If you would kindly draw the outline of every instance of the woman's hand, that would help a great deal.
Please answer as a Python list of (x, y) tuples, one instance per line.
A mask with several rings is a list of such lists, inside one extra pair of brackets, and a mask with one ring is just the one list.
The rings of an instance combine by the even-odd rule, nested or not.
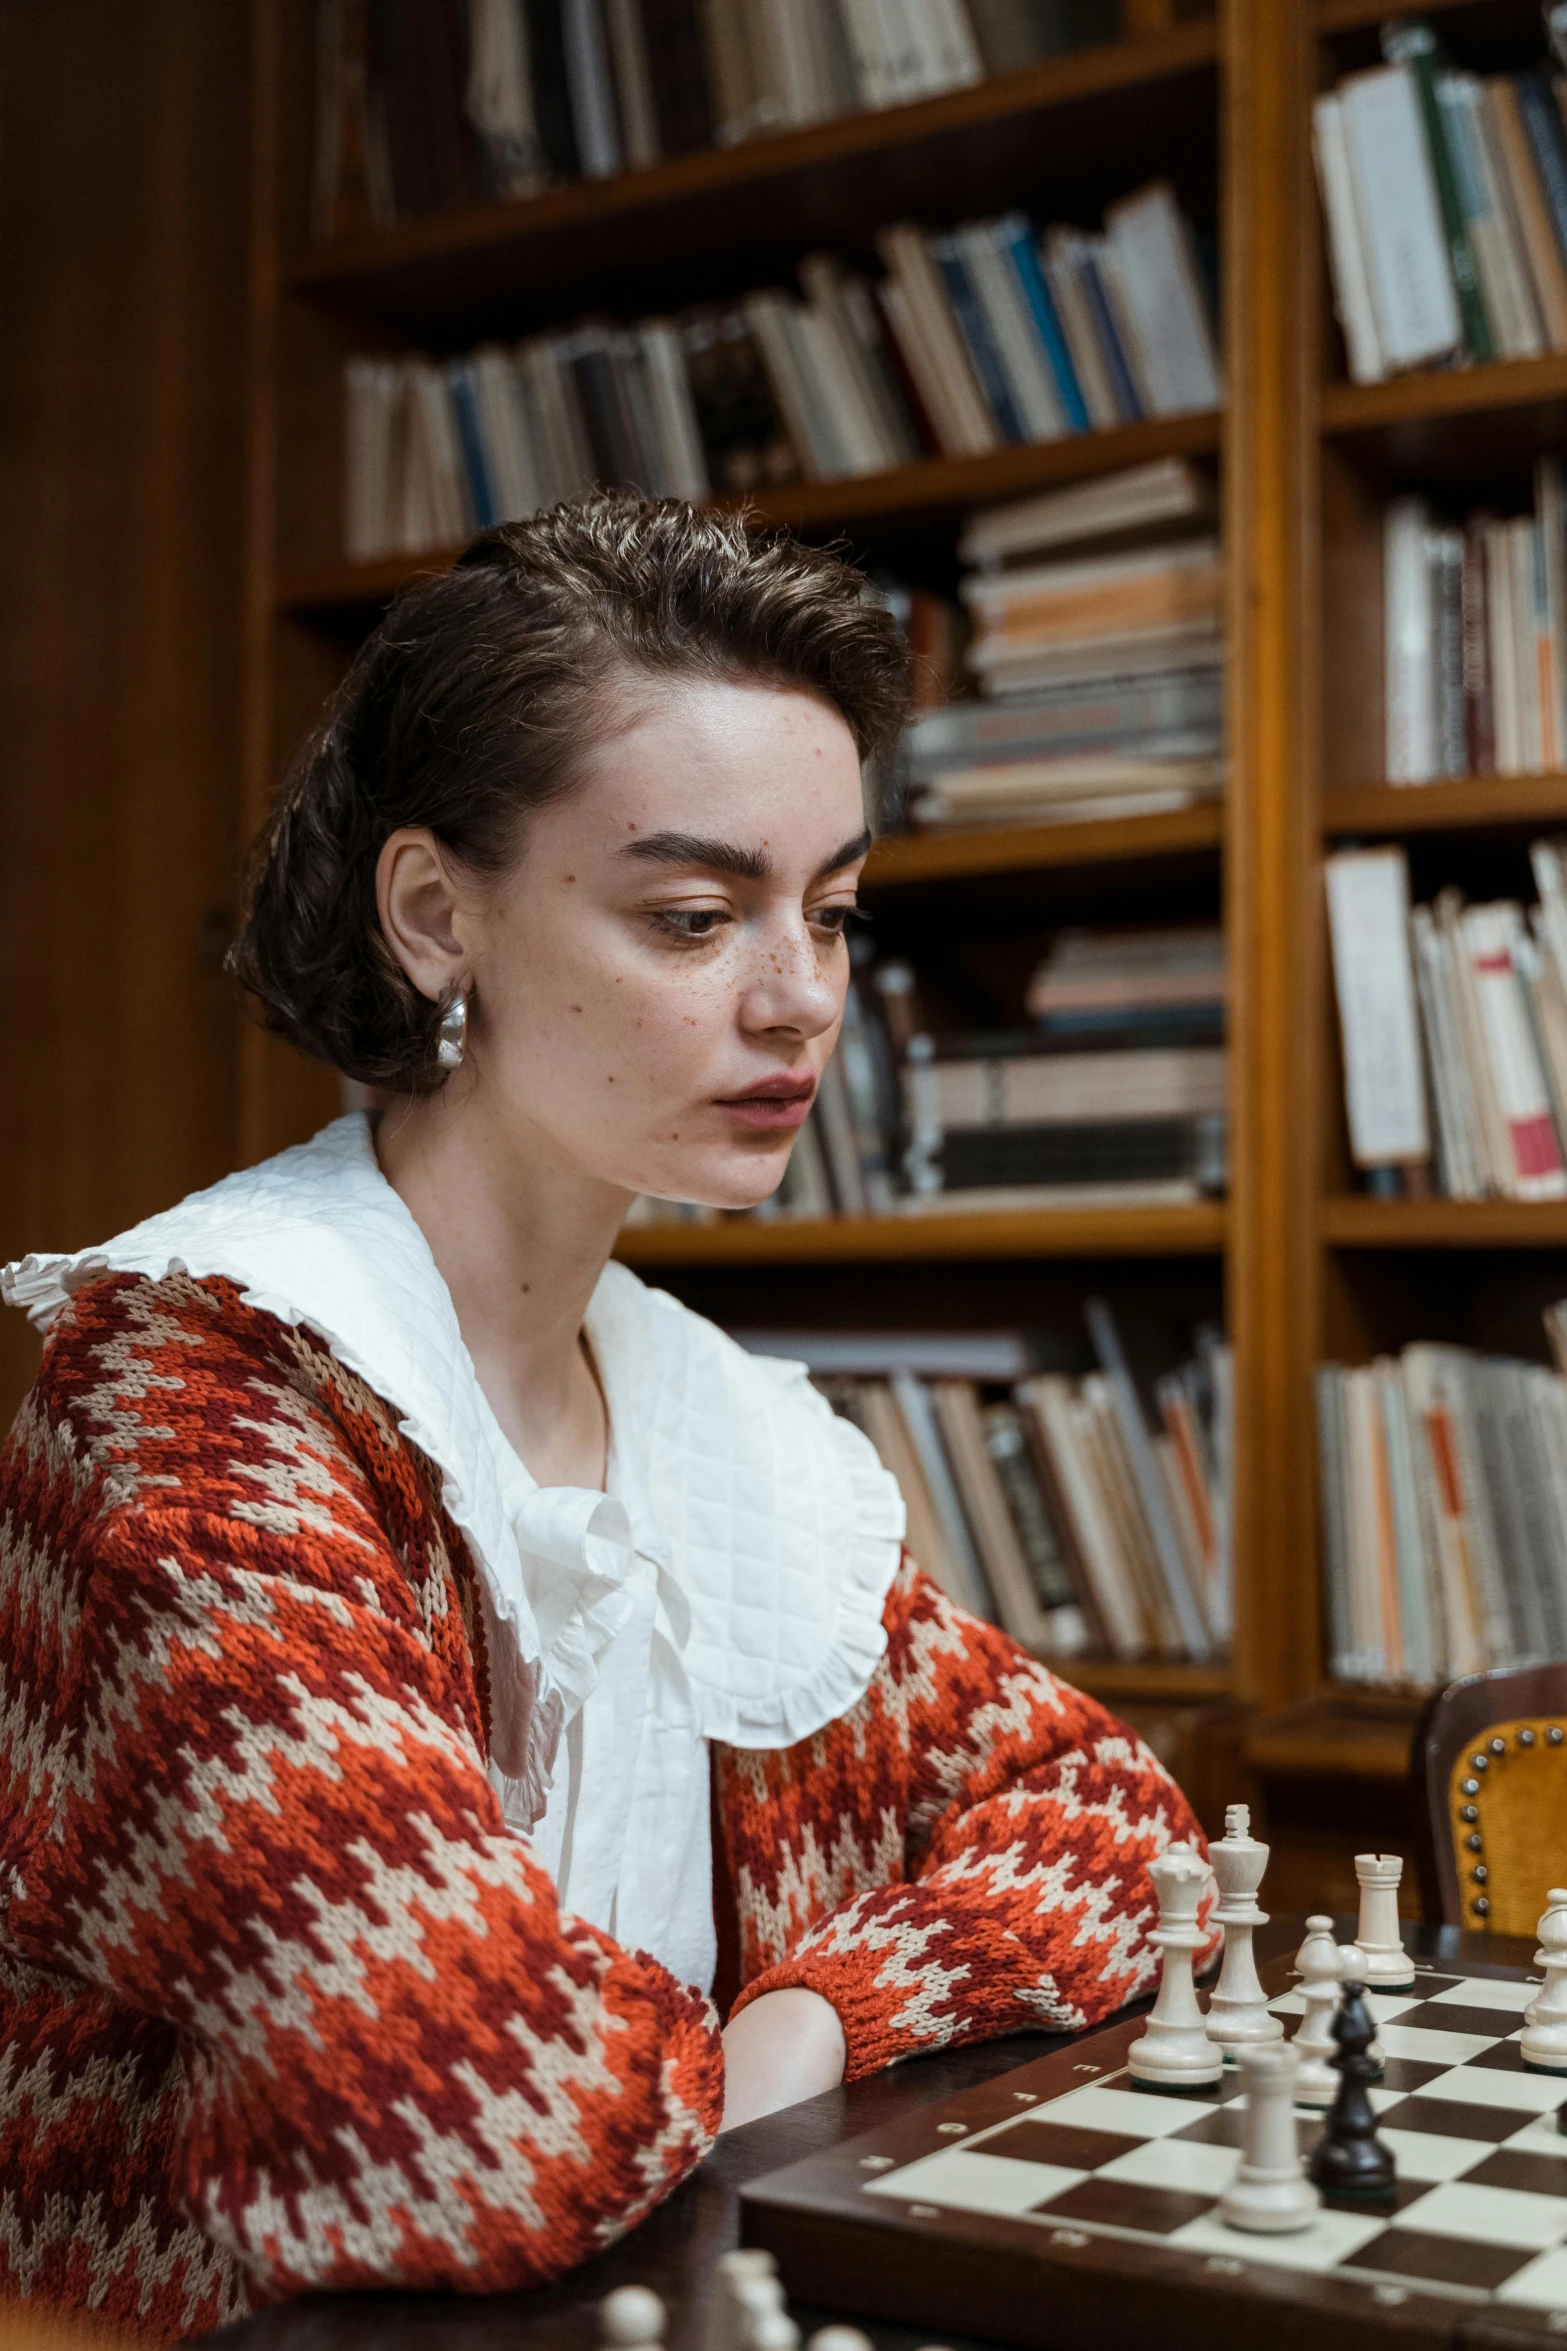
[(817, 1993), (799, 1986), (764, 1994), (740, 2013), (723, 2032), (726, 2074), (722, 2132), (841, 2084), (846, 2058), (845, 2038), (835, 2008)]

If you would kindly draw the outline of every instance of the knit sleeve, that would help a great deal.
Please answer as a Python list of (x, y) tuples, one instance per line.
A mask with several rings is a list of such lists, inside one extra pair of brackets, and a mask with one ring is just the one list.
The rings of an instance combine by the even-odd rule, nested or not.
[(317, 2287), (515, 2290), (561, 2273), (635, 2224), (709, 2149), (722, 2107), (722, 2052), (711, 2003), (557, 1906), (550, 1879), (502, 1819), (449, 1667), (376, 1597), (397, 1578), (365, 1525), (318, 1507), (304, 1547), (264, 1501), (253, 1521), (163, 1504), (153, 1490), (80, 1530), (57, 1588), (69, 1595), (70, 1624), (22, 1620), (21, 1682), (41, 1690), (51, 1651), (75, 1659), (48, 1742), (40, 1740), (29, 1835), (10, 1845), (6, 1947), (169, 2026), (190, 2093), (166, 2161), (174, 2198), (267, 2297)]
[(1153, 1984), (1158, 1955), (1147, 1939), (1158, 1909), (1145, 1864), (1175, 1839), (1203, 1840), (1187, 1801), (1148, 1747), (1097, 1703), (1058, 1679), (1002, 1633), (958, 1610), (907, 1558), (887, 1603), (888, 1653), (860, 1704), (819, 1738), (792, 1751), (782, 1777), (818, 1820), (820, 1840), (853, 1843), (848, 1814), (900, 1821), (902, 1853), (816, 1921), (781, 1958), (749, 1981), (737, 2007), (782, 1986), (803, 1985), (831, 2001), (844, 2027), (851, 2080), (904, 2056), (1031, 2026), (1071, 2031), (1097, 2022)]

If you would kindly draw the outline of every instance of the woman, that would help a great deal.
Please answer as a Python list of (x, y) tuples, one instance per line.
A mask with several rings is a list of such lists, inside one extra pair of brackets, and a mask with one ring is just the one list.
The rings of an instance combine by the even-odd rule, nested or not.
[(903, 715), (904, 660), (889, 622), (837, 560), (679, 505), (607, 495), (486, 535), (453, 574), (409, 590), (365, 647), (263, 838), (235, 968), (276, 1030), (394, 1099), (90, 1252), (10, 1267), (5, 1292), (51, 1334), (4, 1458), (0, 1603), (0, 2289), (80, 2303), (168, 2336), (309, 2286), (506, 2289), (551, 2277), (630, 2227), (705, 2155), (717, 2130), (918, 2051), (1021, 2027), (1092, 2022), (1150, 1981), (1148, 1858), (1196, 1825), (1153, 1756), (1099, 1708), (949, 1604), (900, 1552), (902, 1504), (869, 1446), (788, 1367), (754, 1358), (608, 1257), (637, 1192), (742, 1208), (773, 1191), (838, 1032), (867, 808)]

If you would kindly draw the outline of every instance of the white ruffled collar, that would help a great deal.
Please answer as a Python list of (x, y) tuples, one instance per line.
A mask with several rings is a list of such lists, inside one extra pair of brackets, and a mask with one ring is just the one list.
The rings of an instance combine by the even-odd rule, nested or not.
[(619, 1450), (629, 1469), (637, 1523), (617, 1495), (537, 1484), (508, 1512), (494, 1448), (495, 1429), (445, 1287), (414, 1217), (379, 1171), (367, 1118), (353, 1113), (304, 1144), (222, 1181), (98, 1248), (61, 1257), (30, 1256), (3, 1269), (0, 1292), (45, 1330), (77, 1288), (105, 1271), (228, 1277), (240, 1285), (246, 1305), (313, 1330), (399, 1414), (402, 1433), (439, 1468), (445, 1507), (468, 1540), (482, 1583), (493, 1648), (494, 1761), (516, 1787), (523, 1822), (542, 1811), (561, 1731), (595, 1686), (598, 1658), (627, 1612), (626, 1579), (639, 1553), (659, 1568), (661, 1630), (680, 1657), (700, 1735), (750, 1749), (788, 1745), (817, 1731), (859, 1699), (886, 1644), (880, 1612), (899, 1559), (905, 1512), (896, 1486), (861, 1433), (829, 1410), (798, 1365), (748, 1355), (715, 1327), (613, 1262), (606, 1266), (585, 1317)]

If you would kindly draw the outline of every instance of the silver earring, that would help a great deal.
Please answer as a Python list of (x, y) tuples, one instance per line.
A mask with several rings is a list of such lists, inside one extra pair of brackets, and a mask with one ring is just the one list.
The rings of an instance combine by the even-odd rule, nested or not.
[(468, 997), (460, 988), (452, 992), (443, 1009), (438, 1028), (438, 1064), (444, 1070), (451, 1071), (461, 1067), (465, 1053), (468, 1017)]

